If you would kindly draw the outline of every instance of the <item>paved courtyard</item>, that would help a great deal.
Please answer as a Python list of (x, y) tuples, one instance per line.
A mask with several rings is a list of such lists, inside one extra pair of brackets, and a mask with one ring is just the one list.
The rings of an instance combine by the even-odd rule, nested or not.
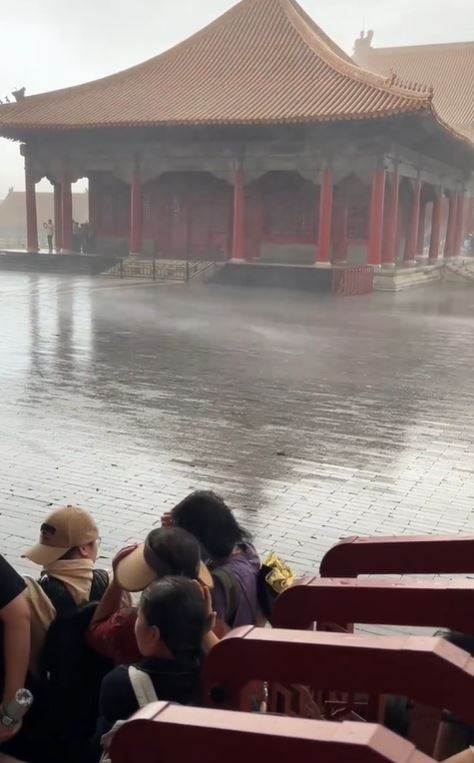
[(300, 573), (316, 570), (324, 551), (341, 537), (356, 534), (439, 533), (474, 532), (474, 409), (472, 402), (474, 355), (474, 291), (462, 286), (448, 286), (389, 295), (337, 299), (290, 293), (126, 284), (111, 280), (0, 273), (0, 517), (1, 551), (24, 572), (32, 568), (18, 559), (22, 548), (36, 539), (40, 521), (51, 506), (75, 502), (92, 510), (100, 521), (103, 556), (108, 559), (122, 544), (141, 539), (167, 509), (194, 488), (212, 488), (222, 493), (254, 536), (259, 551), (277, 550)]

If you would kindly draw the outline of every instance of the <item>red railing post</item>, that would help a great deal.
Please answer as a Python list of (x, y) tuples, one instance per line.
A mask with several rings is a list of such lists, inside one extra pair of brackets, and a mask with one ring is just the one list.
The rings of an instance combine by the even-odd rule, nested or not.
[(297, 763), (340, 763), (347, 760), (356, 763), (434, 763), (432, 759), (415, 750), (413, 744), (382, 727), (373, 724), (349, 722), (333, 723), (302, 718), (278, 717), (268, 714), (227, 712), (158, 702), (147, 706), (137, 713), (114, 734), (111, 746), (111, 763), (175, 763), (189, 758), (190, 750), (206, 751), (197, 758), (214, 763), (239, 763), (243, 760), (256, 761), (268, 759), (293, 761)]
[(474, 574), (474, 535), (456, 536), (406, 536), (354, 537), (346, 539), (332, 547), (325, 555), (320, 566), (320, 576), (325, 577), (355, 577), (365, 574), (385, 575), (420, 574)]
[(307, 629), (317, 623), (318, 629), (333, 630), (327, 624), (337, 623), (342, 628), (348, 623), (443, 628), (474, 636), (474, 581), (459, 580), (449, 581), (425, 581), (407, 580), (397, 581), (338, 578), (309, 578), (296, 583), (277, 598), (272, 616), (272, 625), (276, 628)]

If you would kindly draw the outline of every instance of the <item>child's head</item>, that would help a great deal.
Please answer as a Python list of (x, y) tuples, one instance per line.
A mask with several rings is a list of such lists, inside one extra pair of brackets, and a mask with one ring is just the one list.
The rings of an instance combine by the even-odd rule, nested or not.
[(172, 658), (186, 658), (195, 659), (201, 657), (201, 647), (203, 638), (208, 628), (208, 616), (203, 595), (198, 583), (182, 577), (166, 577), (150, 585), (142, 594), (135, 631), (138, 647), (144, 657), (156, 656)]

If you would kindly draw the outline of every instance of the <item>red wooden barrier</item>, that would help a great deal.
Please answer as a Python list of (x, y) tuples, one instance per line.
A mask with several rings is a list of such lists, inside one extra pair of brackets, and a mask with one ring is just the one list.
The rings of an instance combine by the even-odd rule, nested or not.
[[(239, 628), (226, 637), (210, 652), (204, 667), (204, 685), (206, 702), (224, 709), (248, 710), (248, 694), (244, 689), (250, 681), (266, 681), (272, 684), (270, 710), (288, 715), (301, 715), (329, 719), (353, 712), (369, 722), (383, 721), (385, 695), (398, 695), (409, 698), (417, 704), (410, 722), (410, 737), (421, 750), (432, 753), (436, 742), (442, 711), (446, 709), (467, 724), (474, 725), (474, 659), (465, 652), (440, 638), (368, 636), (258, 628)], [(335, 692), (345, 693), (336, 697)]]
[(433, 763), (432, 759), (415, 750), (413, 745), (381, 727), (372, 724), (346, 723), (335, 724), (319, 721), (290, 718), (277, 718), (267, 715), (228, 712), (185, 707), (163, 703), (156, 703), (142, 710), (116, 733), (111, 750), (113, 763), (175, 763), (194, 758), (207, 763), (240, 763), (244, 761), (286, 760), (301, 763), (339, 763), (346, 761), (353, 763)]
[(276, 601), (272, 618), (274, 628), (308, 629), (316, 622), (321, 630), (328, 623), (338, 623), (342, 628), (348, 623), (437, 627), (474, 635), (474, 581), (423, 582), (419, 581), (386, 581), (321, 578), (311, 578), (299, 582), (280, 595)]
[(365, 294), (369, 293), (373, 291), (374, 275), (374, 270), (372, 267), (362, 266), (360, 267), (341, 267), (333, 269), (332, 291), (334, 295), (345, 296), (349, 296)]
[(474, 573), (474, 535), (432, 536), (354, 537), (346, 539), (329, 550), (321, 561), (320, 572), (322, 577), (356, 577), (363, 574), (465, 574)]

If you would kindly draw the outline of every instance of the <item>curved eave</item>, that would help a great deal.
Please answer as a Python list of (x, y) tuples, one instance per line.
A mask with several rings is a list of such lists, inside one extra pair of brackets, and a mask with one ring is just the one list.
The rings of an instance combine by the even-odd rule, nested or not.
[(456, 129), (444, 120), (438, 113), (434, 106), (431, 107), (431, 112), (436, 123), (443, 131), (448, 132), (453, 139), (462, 143), (467, 148), (474, 152), (474, 141), (466, 134)]
[(188, 120), (172, 120), (108, 122), (95, 122), (79, 124), (50, 123), (46, 124), (36, 123), (0, 123), (0, 136), (8, 133), (21, 132), (39, 131), (44, 132), (51, 131), (75, 131), (105, 129), (201, 126), (242, 126), (267, 124), (271, 125), (286, 124), (314, 124), (326, 122), (347, 121), (360, 121), (385, 118), (411, 113), (429, 113), (431, 107), (425, 102), (419, 102), (410, 107), (404, 107), (382, 110), (371, 113), (354, 114), (353, 112), (340, 114), (340, 113), (316, 116), (308, 115), (298, 115), (283, 117), (241, 118), (192, 119)]

